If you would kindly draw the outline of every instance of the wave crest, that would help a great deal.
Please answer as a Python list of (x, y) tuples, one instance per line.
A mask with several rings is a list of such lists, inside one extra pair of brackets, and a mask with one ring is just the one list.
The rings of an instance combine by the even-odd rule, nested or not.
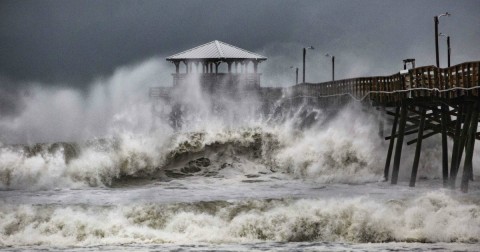
[(130, 206), (70, 206), (42, 205), (4, 206), (0, 207), (0, 246), (21, 245), (45, 245), (76, 246), (106, 244), (139, 243), (185, 243), (200, 242), (229, 243), (266, 241), (287, 242), (312, 242), (316, 241), (339, 242), (447, 242), (457, 242), (478, 243), (480, 235), (480, 206), (456, 200), (451, 196), (443, 192), (430, 192), (413, 199), (383, 202), (366, 197), (323, 200), (322, 199), (222, 201), (183, 203), (163, 205), (153, 204)]

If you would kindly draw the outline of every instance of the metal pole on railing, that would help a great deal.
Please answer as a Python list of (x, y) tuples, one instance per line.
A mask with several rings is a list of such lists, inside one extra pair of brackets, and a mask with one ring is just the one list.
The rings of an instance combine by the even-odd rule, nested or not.
[(450, 69), (451, 65), (451, 60), (450, 62), (451, 57), (451, 53), (450, 40), (450, 36), (447, 36), (447, 40), (448, 54), (448, 66)]
[(331, 57), (332, 61), (332, 83), (333, 83), (335, 79), (334, 75), (335, 69), (335, 56), (331, 55), (327, 53), (327, 54), (324, 55), (327, 57)]
[(436, 66), (439, 67), (440, 67), (439, 56), (438, 36), (439, 35), (438, 30), (439, 18), (443, 16), (450, 16), (451, 14), (447, 12), (442, 14), (441, 14), (437, 16), (434, 16), (435, 35), (435, 43), (436, 61)]
[(332, 81), (335, 81), (335, 76), (334, 78), (335, 74), (334, 74), (335, 72), (335, 58), (336, 57), (332, 56)]
[(295, 69), (296, 71), (295, 70), (296, 74), (295, 85), (298, 84), (298, 72), (299, 68), (298, 67), (290, 66), (291, 69)]
[(303, 48), (303, 83), (305, 83), (306, 79), (305, 74), (306, 76), (306, 69), (305, 71), (306, 66), (304, 65), (306, 65), (305, 61), (306, 55), (306, 50), (308, 49), (312, 49), (313, 51), (314, 47), (312, 46), (308, 46), (310, 47)]
[(306, 48), (303, 48), (303, 82), (301, 83), (305, 83), (305, 62), (306, 52)]
[(451, 53), (450, 40), (450, 36), (443, 33), (439, 33), (439, 36), (442, 36), (447, 38), (447, 48), (448, 62), (448, 66), (450, 69), (451, 63), (450, 59), (451, 57)]

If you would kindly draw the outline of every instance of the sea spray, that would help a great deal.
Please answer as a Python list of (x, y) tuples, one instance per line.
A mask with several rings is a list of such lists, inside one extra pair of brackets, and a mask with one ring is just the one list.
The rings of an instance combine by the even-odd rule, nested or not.
[(71, 88), (51, 86), (36, 82), (22, 84), (25, 88), (24, 92), (30, 94), (21, 97), (22, 109), (16, 114), (0, 118), (0, 128), (2, 138), (0, 142), (11, 144), (29, 144), (64, 141), (73, 142), (84, 141), (96, 138), (110, 137), (118, 132), (127, 131), (133, 133), (147, 133), (151, 126), (151, 118), (150, 105), (148, 97), (148, 87), (155, 85), (162, 85), (167, 86), (170, 82), (170, 78), (167, 82), (160, 77), (168, 69), (165, 62), (159, 58), (152, 58), (136, 64), (117, 68), (111, 76), (97, 79), (87, 85), (88, 89), (83, 91)]
[[(282, 124), (252, 123), (253, 127), (242, 126), (234, 127), (223, 126), (209, 127), (207, 122), (202, 129), (198, 123), (196, 132), (184, 130), (175, 132), (153, 131), (146, 134), (135, 134), (127, 131), (119, 132), (115, 138), (100, 139), (74, 143), (37, 144), (32, 146), (6, 145), (0, 148), (0, 187), (5, 189), (72, 188), (95, 186), (110, 186), (118, 180), (145, 179), (175, 179), (186, 176), (193, 176), (213, 175), (225, 167), (232, 169), (239, 168), (236, 164), (260, 165), (271, 171), (289, 174), (294, 178), (313, 179), (321, 183), (362, 183), (382, 180), (383, 168), (383, 154), (387, 144), (375, 134), (376, 122), (372, 115), (355, 106), (349, 106), (327, 122), (319, 120), (308, 128), (297, 130), (293, 124), (300, 119), (295, 117), (287, 118)], [(425, 178), (437, 178), (440, 170), (435, 161), (430, 159), (423, 159), (420, 177)], [(181, 171), (200, 158), (206, 158), (209, 163), (208, 168), (193, 168), (194, 173)], [(404, 162), (403, 177), (408, 177), (408, 162)], [(426, 155), (438, 149), (433, 145), (424, 151)], [(410, 152), (406, 151), (406, 161)]]
[(374, 130), (376, 122), (371, 114), (361, 112), (361, 108), (350, 106), (342, 111), (336, 116), (327, 122), (322, 124), (317, 124), (302, 131), (299, 136), (292, 138), (290, 142), (283, 149), (279, 150), (276, 157), (280, 166), (285, 168), (300, 176), (311, 177), (321, 177), (322, 182), (361, 182), (363, 177), (364, 181), (377, 181), (381, 172), (382, 162), (381, 149), (384, 145), (383, 141), (377, 136)]

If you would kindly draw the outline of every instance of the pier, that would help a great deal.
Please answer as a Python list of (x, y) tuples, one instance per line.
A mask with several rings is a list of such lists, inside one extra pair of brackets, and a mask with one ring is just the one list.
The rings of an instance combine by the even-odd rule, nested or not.
[[(366, 77), (340, 80), (321, 83), (303, 83), (287, 88), (289, 99), (311, 100), (322, 108), (352, 100), (363, 103), (368, 103), (394, 118), (390, 136), (384, 138), (390, 142), (386, 157), (384, 177), (393, 184), (397, 184), (404, 141), (408, 145), (415, 145), (415, 154), (411, 173), (410, 186), (415, 186), (419, 160), (421, 156), (422, 140), (440, 134), (442, 147), (442, 166), (444, 186), (454, 189), (456, 185), (456, 179), (461, 167), (461, 160), (464, 159), (463, 170), (460, 187), (463, 192), (468, 192), (468, 182), (473, 179), (473, 170), (472, 161), (476, 139), (480, 141), (480, 134), (477, 130), (478, 126), (480, 107), (480, 80), (479, 75), (480, 61), (463, 63), (447, 68), (438, 68), (434, 66), (418, 67), (389, 76)], [(448, 138), (453, 141), (452, 153), (448, 154)], [(414, 135), (407, 142), (404, 137)], [(390, 171), (393, 156), (393, 163), (392, 171), (390, 177)]]
[[(213, 41), (208, 43), (166, 58), (175, 65), (172, 87), (154, 87), (150, 89), (150, 98), (169, 100), (172, 92), (177, 88), (190, 84), (191, 78), (198, 82), (203, 91), (216, 96), (229, 96), (233, 102), (240, 102), (246, 94), (254, 94), (261, 98), (261, 104), (252, 104), (262, 111), (271, 111), (273, 102), (278, 106), (293, 107), (303, 104), (322, 109), (338, 109), (351, 101), (368, 104), (383, 112), (385, 116), (391, 116), (393, 121), (390, 135), (384, 138), (389, 142), (384, 171), (384, 178), (393, 184), (397, 184), (404, 142), (407, 146), (415, 145), (415, 154), (411, 171), (410, 186), (415, 186), (423, 140), (441, 134), (443, 183), (445, 187), (456, 188), (456, 179), (462, 167), (461, 161), (464, 160), (460, 189), (467, 193), (469, 181), (473, 180), (473, 166), (472, 162), (476, 140), (480, 140), (478, 129), (480, 106), (480, 61), (467, 62), (446, 68), (431, 66), (415, 67), (414, 59), (404, 60), (404, 70), (389, 76), (364, 77), (330, 81), (321, 83), (301, 83), (285, 88), (267, 88), (260, 85), (260, 74), (257, 70), (258, 64), (268, 58), (219, 41)], [(181, 104), (173, 104), (170, 118), (181, 117)], [(219, 72), (220, 63), (228, 64), (228, 73)], [(448, 152), (448, 140), (454, 141), (451, 153)], [(185, 73), (180, 73), (181, 63), (185, 64)], [(253, 72), (248, 72), (248, 64), (253, 63)], [(405, 69), (408, 63), (413, 64), (410, 70)], [(159, 114), (154, 105), (151, 112)]]

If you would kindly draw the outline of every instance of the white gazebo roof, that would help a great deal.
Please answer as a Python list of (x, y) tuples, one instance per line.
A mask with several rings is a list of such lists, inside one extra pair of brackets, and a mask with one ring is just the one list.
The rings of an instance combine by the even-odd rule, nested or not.
[(179, 53), (166, 58), (167, 61), (173, 61), (190, 60), (188, 59), (197, 60), (213, 60), (217, 59), (224, 60), (258, 60), (256, 61), (266, 60), (267, 58), (261, 55), (253, 53), (248, 51), (228, 44), (217, 40), (213, 41)]

